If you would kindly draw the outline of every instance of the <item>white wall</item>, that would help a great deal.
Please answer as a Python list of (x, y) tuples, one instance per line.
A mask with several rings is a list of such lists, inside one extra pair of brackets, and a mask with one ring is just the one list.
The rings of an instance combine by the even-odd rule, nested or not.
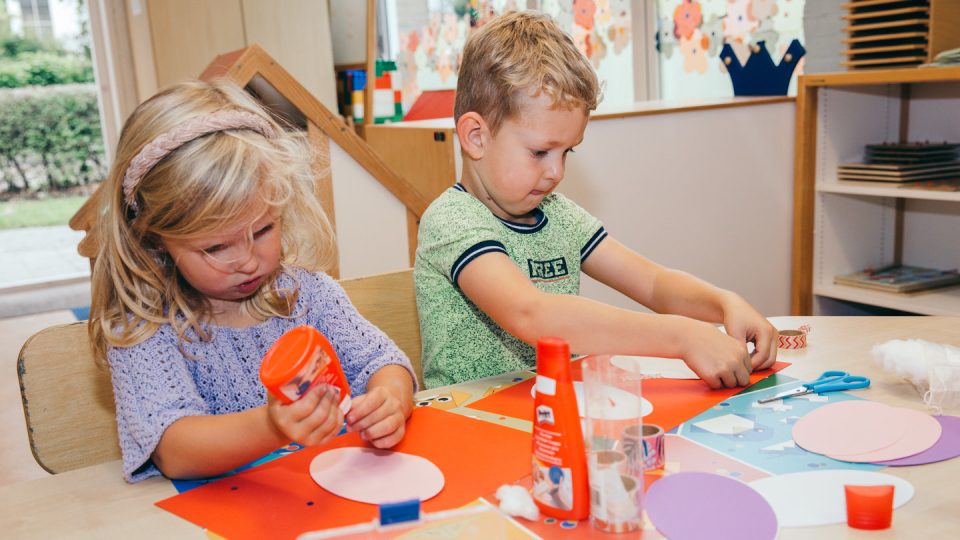
[[(795, 104), (788, 102), (590, 120), (583, 143), (568, 157), (566, 178), (558, 189), (603, 221), (612, 236), (645, 256), (741, 294), (766, 316), (789, 314)], [(332, 143), (337, 227), (341, 243), (341, 274), (348, 277), (408, 267), (405, 215), (401, 204)], [(582, 290), (583, 295), (623, 307), (638, 308), (630, 300), (586, 277)]]
[(409, 268), (406, 211), (404, 206), (357, 162), (331, 139), (330, 148), (336, 225), (340, 256), (340, 278), (349, 278), (398, 270)]
[[(650, 259), (693, 274), (719, 286), (738, 292), (768, 317), (789, 313), (795, 107), (793, 102), (779, 103), (590, 121), (582, 144), (568, 159), (566, 178), (558, 189), (601, 219), (611, 235)], [(630, 300), (587, 278), (582, 291), (586, 296), (625, 307), (637, 307)]]

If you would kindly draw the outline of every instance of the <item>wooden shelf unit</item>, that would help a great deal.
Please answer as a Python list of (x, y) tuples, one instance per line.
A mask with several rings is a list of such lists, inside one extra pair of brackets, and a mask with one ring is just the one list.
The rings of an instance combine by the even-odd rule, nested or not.
[(833, 284), (833, 276), (894, 263), (945, 269), (960, 268), (960, 191), (900, 187), (881, 182), (854, 182), (837, 180), (837, 165), (863, 160), (865, 144), (888, 142), (943, 141), (960, 142), (960, 67), (891, 69), (800, 76), (798, 80), (791, 307), (793, 315), (830, 314), (830, 299), (861, 304), (857, 309), (886, 308), (926, 315), (960, 315), (960, 287), (950, 287), (909, 294), (896, 294)]
[(891, 67), (904, 67), (928, 63), (940, 52), (960, 46), (960, 2), (953, 0), (852, 0), (840, 5), (849, 12), (842, 17), (846, 24), (847, 38), (842, 41), (847, 48), (844, 52), (848, 58), (840, 63), (852, 70)]

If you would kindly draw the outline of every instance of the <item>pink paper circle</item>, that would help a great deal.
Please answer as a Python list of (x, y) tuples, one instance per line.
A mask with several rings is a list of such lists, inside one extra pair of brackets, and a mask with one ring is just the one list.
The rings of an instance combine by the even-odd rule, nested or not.
[(900, 424), (905, 426), (905, 433), (899, 440), (888, 446), (871, 452), (853, 455), (840, 455), (828, 454), (828, 457), (842, 461), (863, 463), (890, 460), (910, 456), (924, 451), (936, 444), (942, 434), (942, 426), (935, 418), (922, 412), (904, 408), (893, 408), (897, 415), (901, 417), (899, 420)]
[(315, 456), (310, 465), (310, 475), (321, 487), (338, 496), (352, 500), (376, 505), (413, 499), (424, 501), (434, 496), (441, 491), (444, 485), (444, 476), (438, 467), (428, 460), (419, 456), (386, 450), (355, 447), (345, 447), (327, 451)]
[(792, 434), (797, 445), (811, 452), (827, 455), (854, 455), (863, 454), (884, 448), (903, 438), (907, 426), (901, 423), (903, 417), (897, 414), (893, 408), (883, 404), (864, 400), (850, 400), (828, 404), (800, 418), (793, 427)]

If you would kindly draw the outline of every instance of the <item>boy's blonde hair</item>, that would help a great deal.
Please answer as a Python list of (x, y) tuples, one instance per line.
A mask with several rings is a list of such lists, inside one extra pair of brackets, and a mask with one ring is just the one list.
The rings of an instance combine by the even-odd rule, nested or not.
[[(208, 300), (186, 282), (158, 241), (162, 238), (188, 240), (201, 238), (235, 219), (250, 218), (253, 210), (265, 204), (280, 216), (282, 266), (298, 266), (312, 271), (329, 269), (337, 256), (334, 232), (315, 194), (311, 150), (302, 133), (285, 131), (247, 92), (227, 80), (186, 82), (167, 88), (137, 107), (122, 129), (114, 163), (102, 188), (108, 197), (100, 225), (99, 249), (92, 277), (92, 303), (88, 329), (96, 358), (104, 360), (108, 346), (131, 346), (150, 338), (162, 324), (171, 324), (182, 342), (211, 337), (201, 323), (210, 313)], [(256, 130), (243, 128), (215, 131), (181, 144), (144, 173), (125, 201), (123, 182), (132, 160), (150, 142), (188, 122), (223, 111), (244, 111), (262, 118), (277, 135), (269, 138)], [(270, 277), (255, 295), (245, 301), (242, 308), (258, 319), (290, 315), (297, 291), (278, 291), (275, 286), (276, 275)]]
[(531, 11), (513, 11), (492, 19), (467, 39), (459, 72), (454, 114), (456, 119), (470, 111), (480, 114), (495, 134), (504, 121), (516, 117), (525, 96), (534, 97), (544, 92), (551, 99), (553, 107), (570, 108), (582, 106), (586, 112), (594, 110), (600, 98), (600, 87), (593, 68), (568, 35), (558, 28), (549, 16)]

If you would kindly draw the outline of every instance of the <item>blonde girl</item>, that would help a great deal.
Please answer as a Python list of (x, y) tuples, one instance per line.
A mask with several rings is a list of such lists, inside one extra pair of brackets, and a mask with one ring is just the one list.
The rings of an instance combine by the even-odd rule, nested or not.
[(345, 420), (349, 428), (376, 447), (391, 447), (402, 439), (416, 384), (410, 362), (389, 338), (359, 315), (337, 283), (323, 272), (337, 256), (332, 229), (314, 194), (310, 153), (301, 136), (286, 131), (241, 88), (225, 81), (184, 83), (168, 88), (140, 105), (126, 122), (120, 137), (115, 161), (103, 188), (109, 197), (100, 226), (100, 247), (92, 277), (93, 300), (88, 330), (97, 358), (105, 358), (111, 371), (125, 476), (131, 483), (160, 473), (172, 478), (206, 477), (229, 471), (292, 441), (307, 445), (323, 444), (337, 433), (344, 419), (330, 393), (321, 384), (290, 406), (269, 399), (258, 377), (260, 361), (271, 344), (288, 329), (306, 324), (316, 327), (333, 343), (356, 398)]

